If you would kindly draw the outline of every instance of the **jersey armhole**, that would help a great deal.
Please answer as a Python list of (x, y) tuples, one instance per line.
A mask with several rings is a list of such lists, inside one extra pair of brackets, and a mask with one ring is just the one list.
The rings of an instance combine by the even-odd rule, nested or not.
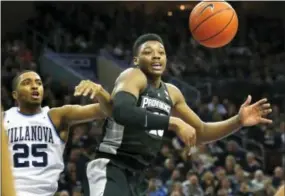
[(60, 136), (60, 130), (59, 132), (58, 127), (57, 129), (50, 117), (49, 111), (48, 113), (47, 111), (47, 115), (50, 122), (54, 128), (55, 131), (61, 142), (64, 144), (66, 143)]
[(147, 91), (149, 87), (149, 83), (147, 79), (146, 86), (140, 93), (139, 96), (147, 92)]
[(174, 103), (172, 99), (171, 94), (166, 83), (162, 82), (163, 85), (167, 92), (168, 93), (171, 104), (172, 107), (174, 107)]

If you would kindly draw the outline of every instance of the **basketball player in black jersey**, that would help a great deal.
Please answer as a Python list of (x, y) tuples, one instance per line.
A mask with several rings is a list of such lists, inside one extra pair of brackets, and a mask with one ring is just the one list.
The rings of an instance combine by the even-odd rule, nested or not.
[(134, 68), (130, 68), (121, 73), (116, 82), (112, 95), (113, 107), (112, 118), (107, 119), (104, 127), (102, 140), (98, 147), (96, 159), (90, 162), (87, 166), (87, 172), (90, 194), (85, 195), (98, 196), (132, 196), (137, 195), (135, 187), (138, 182), (137, 174), (142, 174), (144, 169), (148, 167), (157, 154), (160, 149), (163, 136), (165, 131), (172, 130), (184, 141), (187, 146), (199, 145), (223, 138), (237, 130), (243, 126), (252, 126), (261, 123), (271, 123), (272, 121), (264, 117), (271, 112), (270, 105), (265, 98), (251, 105), (251, 97), (250, 95), (241, 107), (237, 115), (227, 120), (214, 123), (208, 123), (204, 122), (188, 107), (182, 94), (178, 88), (171, 84), (165, 83), (160, 79), (165, 69), (167, 60), (164, 45), (162, 40), (157, 34), (146, 34), (139, 37), (136, 41), (133, 48), (134, 56)]

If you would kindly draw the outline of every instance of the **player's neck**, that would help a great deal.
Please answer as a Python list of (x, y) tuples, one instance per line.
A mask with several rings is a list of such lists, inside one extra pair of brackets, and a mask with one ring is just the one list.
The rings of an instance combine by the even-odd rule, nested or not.
[(159, 88), (161, 84), (161, 77), (150, 78), (149, 76), (148, 80), (150, 85), (151, 85), (156, 88)]
[(26, 115), (31, 115), (36, 114), (41, 112), (41, 106), (39, 105), (31, 105), (27, 107), (21, 106), (19, 108), (19, 112)]

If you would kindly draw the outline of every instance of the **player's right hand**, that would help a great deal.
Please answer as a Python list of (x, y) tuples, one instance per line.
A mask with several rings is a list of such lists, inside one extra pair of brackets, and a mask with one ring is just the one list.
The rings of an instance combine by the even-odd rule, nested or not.
[(89, 80), (83, 80), (75, 87), (74, 96), (87, 96), (89, 95), (92, 100), (102, 91), (102, 86), (99, 84), (97, 84)]
[(176, 133), (176, 134), (184, 143), (187, 147), (192, 147), (196, 146), (196, 131), (193, 127), (186, 123), (182, 120), (178, 118), (174, 117), (170, 117), (170, 129), (173, 129)]

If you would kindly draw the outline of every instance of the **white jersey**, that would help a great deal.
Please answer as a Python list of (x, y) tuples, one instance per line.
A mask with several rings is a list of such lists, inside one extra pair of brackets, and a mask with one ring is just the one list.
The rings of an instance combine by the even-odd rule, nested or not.
[(48, 115), (49, 107), (43, 107), (40, 113), (33, 115), (25, 115), (20, 113), (18, 107), (13, 107), (4, 112), (4, 125), (8, 135), (9, 149), (11, 153), (11, 160), (17, 196), (53, 196), (56, 191), (57, 191), (59, 175), (64, 170), (63, 155), (65, 144), (60, 138), (57, 131), (54, 126)]

